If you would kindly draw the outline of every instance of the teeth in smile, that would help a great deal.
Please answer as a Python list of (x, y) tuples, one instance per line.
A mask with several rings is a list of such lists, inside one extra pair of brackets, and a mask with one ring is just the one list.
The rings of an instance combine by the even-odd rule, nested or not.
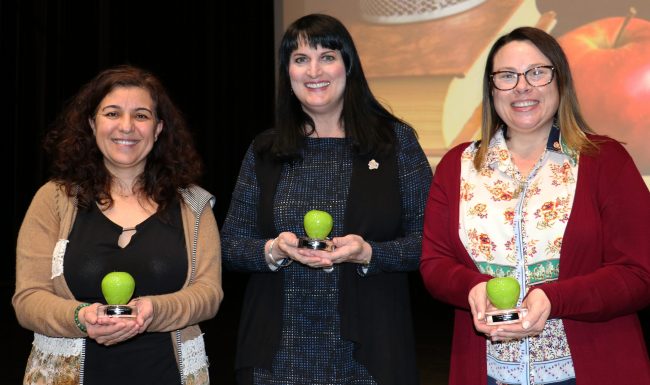
[(307, 83), (306, 86), (308, 88), (313, 88), (311, 89), (324, 87), (330, 84), (329, 82), (323, 81), (325, 82), (313, 83)]
[(118, 144), (129, 145), (137, 143), (137, 141), (133, 140), (125, 140), (115, 139), (114, 142)]
[(537, 104), (537, 102), (535, 101), (520, 101), (522, 102), (517, 102), (513, 103), (513, 106), (516, 107), (524, 107), (531, 106)]

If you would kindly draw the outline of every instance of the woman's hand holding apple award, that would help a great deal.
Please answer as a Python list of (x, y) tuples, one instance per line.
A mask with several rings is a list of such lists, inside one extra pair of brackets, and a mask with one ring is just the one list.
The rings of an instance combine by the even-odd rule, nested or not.
[(473, 287), (468, 294), (468, 301), (475, 329), (480, 333), (484, 334), (489, 337), (492, 327), (486, 324), (486, 311), (493, 310), (493, 307), (489, 301), (486, 288), (488, 282), (481, 282)]
[(550, 315), (551, 307), (550, 301), (542, 289), (533, 289), (528, 294), (522, 303), (522, 307), (528, 308), (528, 313), (523, 318), (522, 323), (499, 326), (497, 329), (492, 331), (491, 336), (493, 341), (519, 339), (539, 335), (544, 329), (546, 321)]

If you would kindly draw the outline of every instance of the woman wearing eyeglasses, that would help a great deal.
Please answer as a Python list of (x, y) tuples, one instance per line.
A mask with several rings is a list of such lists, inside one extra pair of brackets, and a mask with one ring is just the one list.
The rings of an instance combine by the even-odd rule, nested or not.
[[(459, 145), (448, 152), (437, 167), (427, 203), (420, 270), (428, 290), (436, 298), (456, 306), (450, 384), (650, 384), (650, 363), (636, 311), (650, 304), (650, 194), (630, 156), (621, 144), (607, 137), (595, 135), (581, 116), (566, 56), (554, 38), (537, 28), (521, 27), (499, 38), (490, 50), (484, 74), (481, 141)], [(487, 298), (486, 282), (497, 275), (517, 278), (521, 288), (517, 305), (529, 311), (519, 322), (489, 326), (485, 313), (496, 310)]]

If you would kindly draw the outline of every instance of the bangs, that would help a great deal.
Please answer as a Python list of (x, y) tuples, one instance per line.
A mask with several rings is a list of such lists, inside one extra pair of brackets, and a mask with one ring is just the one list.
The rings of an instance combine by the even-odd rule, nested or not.
[(303, 44), (307, 45), (311, 48), (316, 49), (320, 46), (324, 48), (335, 50), (342, 50), (343, 44), (340, 38), (331, 34), (316, 33), (316, 31), (303, 30), (296, 34), (289, 43), (290, 52), (297, 49), (299, 45)]

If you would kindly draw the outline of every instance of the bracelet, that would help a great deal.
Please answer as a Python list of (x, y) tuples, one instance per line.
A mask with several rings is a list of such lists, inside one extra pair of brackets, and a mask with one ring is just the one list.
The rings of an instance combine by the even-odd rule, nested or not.
[(79, 313), (81, 309), (90, 305), (89, 303), (82, 303), (76, 307), (74, 313), (74, 320), (76, 325), (83, 333), (87, 333), (87, 328), (80, 322), (79, 317)]
[(277, 236), (276, 238), (274, 238), (270, 246), (268, 254), (270, 260), (272, 265), (279, 268), (287, 266), (293, 262), (293, 260), (289, 258), (284, 258), (279, 261), (279, 262), (275, 260), (272, 254), (273, 249), (274, 245), (278, 238)]

